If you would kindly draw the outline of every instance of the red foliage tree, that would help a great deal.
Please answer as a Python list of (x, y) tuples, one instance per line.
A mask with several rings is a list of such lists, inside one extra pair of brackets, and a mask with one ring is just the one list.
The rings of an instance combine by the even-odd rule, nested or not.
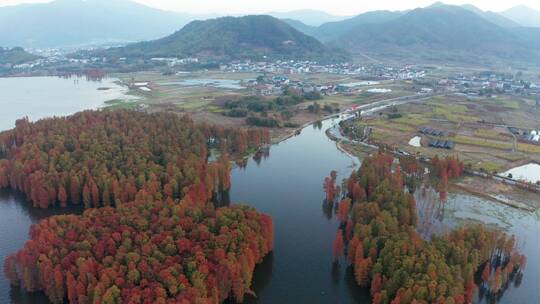
[(335, 239), (333, 245), (333, 254), (334, 258), (336, 261), (340, 259), (338, 258), (343, 254), (344, 246), (343, 232), (341, 229), (337, 231)]

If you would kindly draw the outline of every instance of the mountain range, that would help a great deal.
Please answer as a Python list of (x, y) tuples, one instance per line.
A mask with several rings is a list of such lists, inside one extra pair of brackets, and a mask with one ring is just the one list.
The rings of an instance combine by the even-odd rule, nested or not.
[(512, 8), (501, 13), (501, 15), (523, 26), (528, 27), (540, 27), (540, 12), (523, 5), (521, 5)]
[(470, 5), (460, 7), (438, 3), (428, 7), (398, 12), (382, 11), (368, 12), (346, 20), (324, 24), (318, 27), (307, 27), (295, 21), (286, 20), (290, 25), (329, 44), (348, 50), (357, 55), (377, 55), (381, 57), (417, 58), (442, 60), (447, 61), (466, 61), (477, 62), (484, 59), (530, 60), (534, 58), (538, 59), (540, 52), (538, 46), (540, 42), (539, 28), (530, 28), (521, 26), (518, 22), (492, 12), (485, 12)]
[(127, 0), (57, 0), (49, 3), (27, 4), (12, 6), (0, 7), (0, 46), (20, 46), (28, 48), (69, 47), (86, 46), (95, 44), (133, 42), (163, 37), (177, 30), (194, 19), (203, 17), (165, 11), (152, 8)]
[(350, 17), (339, 16), (335, 16), (322, 11), (314, 10), (293, 10), (295, 11), (283, 12), (271, 12), (267, 14), (279, 19), (283, 19), (296, 20), (300, 22), (309, 26), (319, 26), (325, 23), (332, 22), (341, 21), (349, 18)]
[(508, 18), (501, 14), (495, 12), (489, 11), (484, 11), (472, 5), (462, 5), (461, 7), (470, 11), (485, 19), (485, 20), (504, 28), (514, 28), (522, 26), (520, 23)]
[(540, 13), (522, 5), (501, 13), (483, 11), (471, 5), (457, 6), (446, 5), (438, 2), (428, 7), (404, 11), (372, 11), (349, 18), (335, 16), (322, 12), (310, 10), (270, 13), (281, 20), (268, 16), (222, 17), (190, 15), (154, 9), (128, 0), (56, 0), (49, 3), (0, 7), (0, 46), (45, 47), (84, 46), (112, 43), (129, 44), (125, 47), (99, 52), (114, 57), (132, 57), (193, 56), (213, 60), (259, 58), (296, 59), (336, 61), (348, 58), (346, 51), (356, 55), (447, 60), (464, 60), (474, 62), (488, 58), (531, 60), (538, 58), (540, 47)]
[(370, 24), (380, 24), (397, 18), (406, 13), (404, 12), (375, 11), (364, 13), (359, 15), (345, 20), (325, 23), (317, 27), (307, 25), (291, 19), (283, 20), (299, 30), (304, 32), (309, 35), (311, 35), (324, 42), (328, 42), (333, 40), (350, 32), (359, 26)]
[(214, 60), (221, 61), (225, 60), (248, 59), (310, 60), (324, 62), (341, 62), (349, 59), (347, 53), (326, 46), (316, 39), (297, 30), (288, 24), (276, 18), (266, 15), (239, 17), (224, 17), (202, 21), (193, 21), (172, 35), (156, 40), (137, 43), (117, 48), (113, 48), (97, 52), (97, 55), (115, 59), (122, 57), (131, 58), (176, 57), (197, 57), (203, 60)]

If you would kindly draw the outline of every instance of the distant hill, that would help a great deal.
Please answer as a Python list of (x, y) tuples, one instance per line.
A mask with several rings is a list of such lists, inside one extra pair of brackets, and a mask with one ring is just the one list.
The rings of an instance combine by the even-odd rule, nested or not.
[(41, 57), (26, 52), (23, 48), (19, 47), (11, 48), (4, 48), (0, 47), (0, 65), (16, 65), (25, 63), (33, 61)]
[(97, 54), (112, 58), (124, 57), (133, 58), (172, 57), (182, 57), (193, 56), (208, 60), (262, 59), (312, 60), (324, 62), (346, 61), (348, 57), (345, 52), (331, 49), (312, 37), (305, 35), (284, 22), (271, 16), (259, 15), (258, 16), (226, 17), (202, 21), (193, 21), (177, 32), (164, 38), (152, 41), (132, 44), (125, 47), (108, 49)]
[(0, 7), (0, 45), (9, 46), (17, 46), (41, 48), (48, 47), (84, 46), (93, 44), (133, 42), (163, 37), (175, 31), (196, 18), (195, 16), (179, 14), (155, 9), (127, 0), (58, 0), (48, 3)]
[(324, 41), (330, 41), (335, 39), (335, 37), (338, 37), (348, 33), (350, 31), (359, 26), (373, 24), (380, 24), (388, 22), (396, 19), (404, 14), (404, 12), (380, 11), (371, 11), (342, 21), (326, 23), (318, 27), (316, 37)]
[(501, 14), (507, 18), (523, 26), (528, 27), (540, 27), (540, 12), (528, 7), (524, 5), (519, 5), (501, 13)]
[(324, 42), (327, 41), (331, 41), (347, 33), (358, 26), (368, 24), (377, 24), (384, 23), (402, 16), (405, 12), (377, 11), (364, 13), (351, 18), (339, 21), (325, 23), (317, 27), (307, 25), (297, 20), (284, 20), (289, 24), (305, 34), (310, 35)]
[(486, 20), (501, 27), (506, 28), (513, 28), (520, 27), (521, 25), (513, 20), (509, 19), (498, 13), (493, 12), (489, 11), (484, 11), (472, 5), (463, 5), (462, 7), (477, 14)]
[(382, 23), (362, 24), (353, 28), (332, 42), (356, 53), (368, 53), (383, 56), (410, 58), (420, 57), (437, 60), (452, 61), (464, 61), (478, 62), (489, 57), (504, 59), (515, 59), (520, 58), (528, 60), (538, 55), (537, 50), (530, 49), (531, 41), (524, 41), (536, 37), (525, 29), (521, 33), (501, 27), (487, 20), (476, 13), (458, 6), (442, 5), (434, 5), (429, 7), (412, 10), (392, 20)]
[(512, 33), (519, 37), (522, 43), (526, 45), (528, 48), (533, 49), (540, 50), (540, 27), (517, 27), (519, 28), (515, 28), (511, 29)]
[(282, 19), (280, 20), (288, 24), (297, 30), (305, 34), (313, 37), (317, 37), (318, 31), (318, 27), (308, 25), (298, 20), (292, 19)]
[(324, 23), (333, 22), (343, 20), (349, 17), (331, 15), (325, 12), (314, 10), (294, 10), (296, 11), (284, 12), (272, 12), (267, 14), (279, 19), (288, 19), (300, 21), (302, 23), (311, 26), (318, 26)]

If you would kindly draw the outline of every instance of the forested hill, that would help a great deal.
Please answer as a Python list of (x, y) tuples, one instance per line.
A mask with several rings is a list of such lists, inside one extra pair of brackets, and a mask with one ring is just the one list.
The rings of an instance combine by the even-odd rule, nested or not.
[(271, 16), (261, 15), (239, 17), (226, 17), (202, 21), (193, 21), (177, 32), (164, 38), (152, 41), (133, 44), (125, 47), (109, 49), (101, 52), (101, 55), (112, 58), (126, 57), (130, 58), (173, 57), (192, 56), (208, 60), (265, 59), (302, 60), (308, 60), (324, 62), (339, 62), (349, 60), (345, 52), (332, 49), (324, 45), (316, 39), (298, 31), (288, 24)]
[(441, 60), (476, 60), (480, 58), (490, 57), (509, 60), (538, 58), (538, 50), (534, 50), (528, 47), (529, 43), (524, 36), (517, 35), (511, 30), (498, 26), (473, 12), (458, 6), (440, 5), (413, 10), (398, 18), (385, 23), (360, 25), (335, 41), (348, 49), (363, 52), (375, 50), (381, 55), (398, 53), (404, 56), (415, 56), (419, 54)]
[(4, 48), (0, 47), (0, 65), (15, 65), (20, 64), (38, 59), (40, 57), (27, 52), (22, 48), (18, 47), (14, 48)]
[(483, 11), (473, 6), (456, 6), (437, 3), (428, 7), (399, 12), (379, 11), (365, 13), (346, 20), (324, 24), (318, 27), (311, 27), (294, 20), (286, 20), (291, 26), (328, 44), (342, 48), (354, 54), (367, 54), (374, 57), (385, 58), (417, 58), (448, 61), (456, 61), (476, 63), (486, 60), (516, 60), (536, 63), (540, 57), (540, 37), (536, 28), (523, 27), (519, 24), (497, 13)]

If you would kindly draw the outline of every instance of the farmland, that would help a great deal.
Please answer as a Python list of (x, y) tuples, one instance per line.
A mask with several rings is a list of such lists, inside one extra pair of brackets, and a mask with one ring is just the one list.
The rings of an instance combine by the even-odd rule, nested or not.
[[(518, 150), (514, 151), (513, 136), (507, 126), (525, 129), (538, 129), (538, 123), (536, 118), (540, 113), (540, 109), (530, 101), (505, 97), (474, 99), (453, 95), (442, 97), (435, 97), (427, 102), (406, 104), (389, 109), (356, 122), (360, 129), (370, 126), (373, 130), (370, 137), (371, 142), (394, 147), (412, 153), (430, 157), (439, 154), (455, 154), (473, 169), (490, 173), (499, 173), (516, 166), (526, 163), (540, 161), (540, 146), (532, 142), (519, 141), (515, 143)], [(449, 141), (455, 142), (455, 148), (451, 150), (438, 149), (428, 146), (432, 140)], [(433, 136), (417, 132), (424, 127), (445, 131), (445, 136)], [(409, 145), (409, 140), (417, 135), (421, 136), (421, 147), (414, 147)]]

